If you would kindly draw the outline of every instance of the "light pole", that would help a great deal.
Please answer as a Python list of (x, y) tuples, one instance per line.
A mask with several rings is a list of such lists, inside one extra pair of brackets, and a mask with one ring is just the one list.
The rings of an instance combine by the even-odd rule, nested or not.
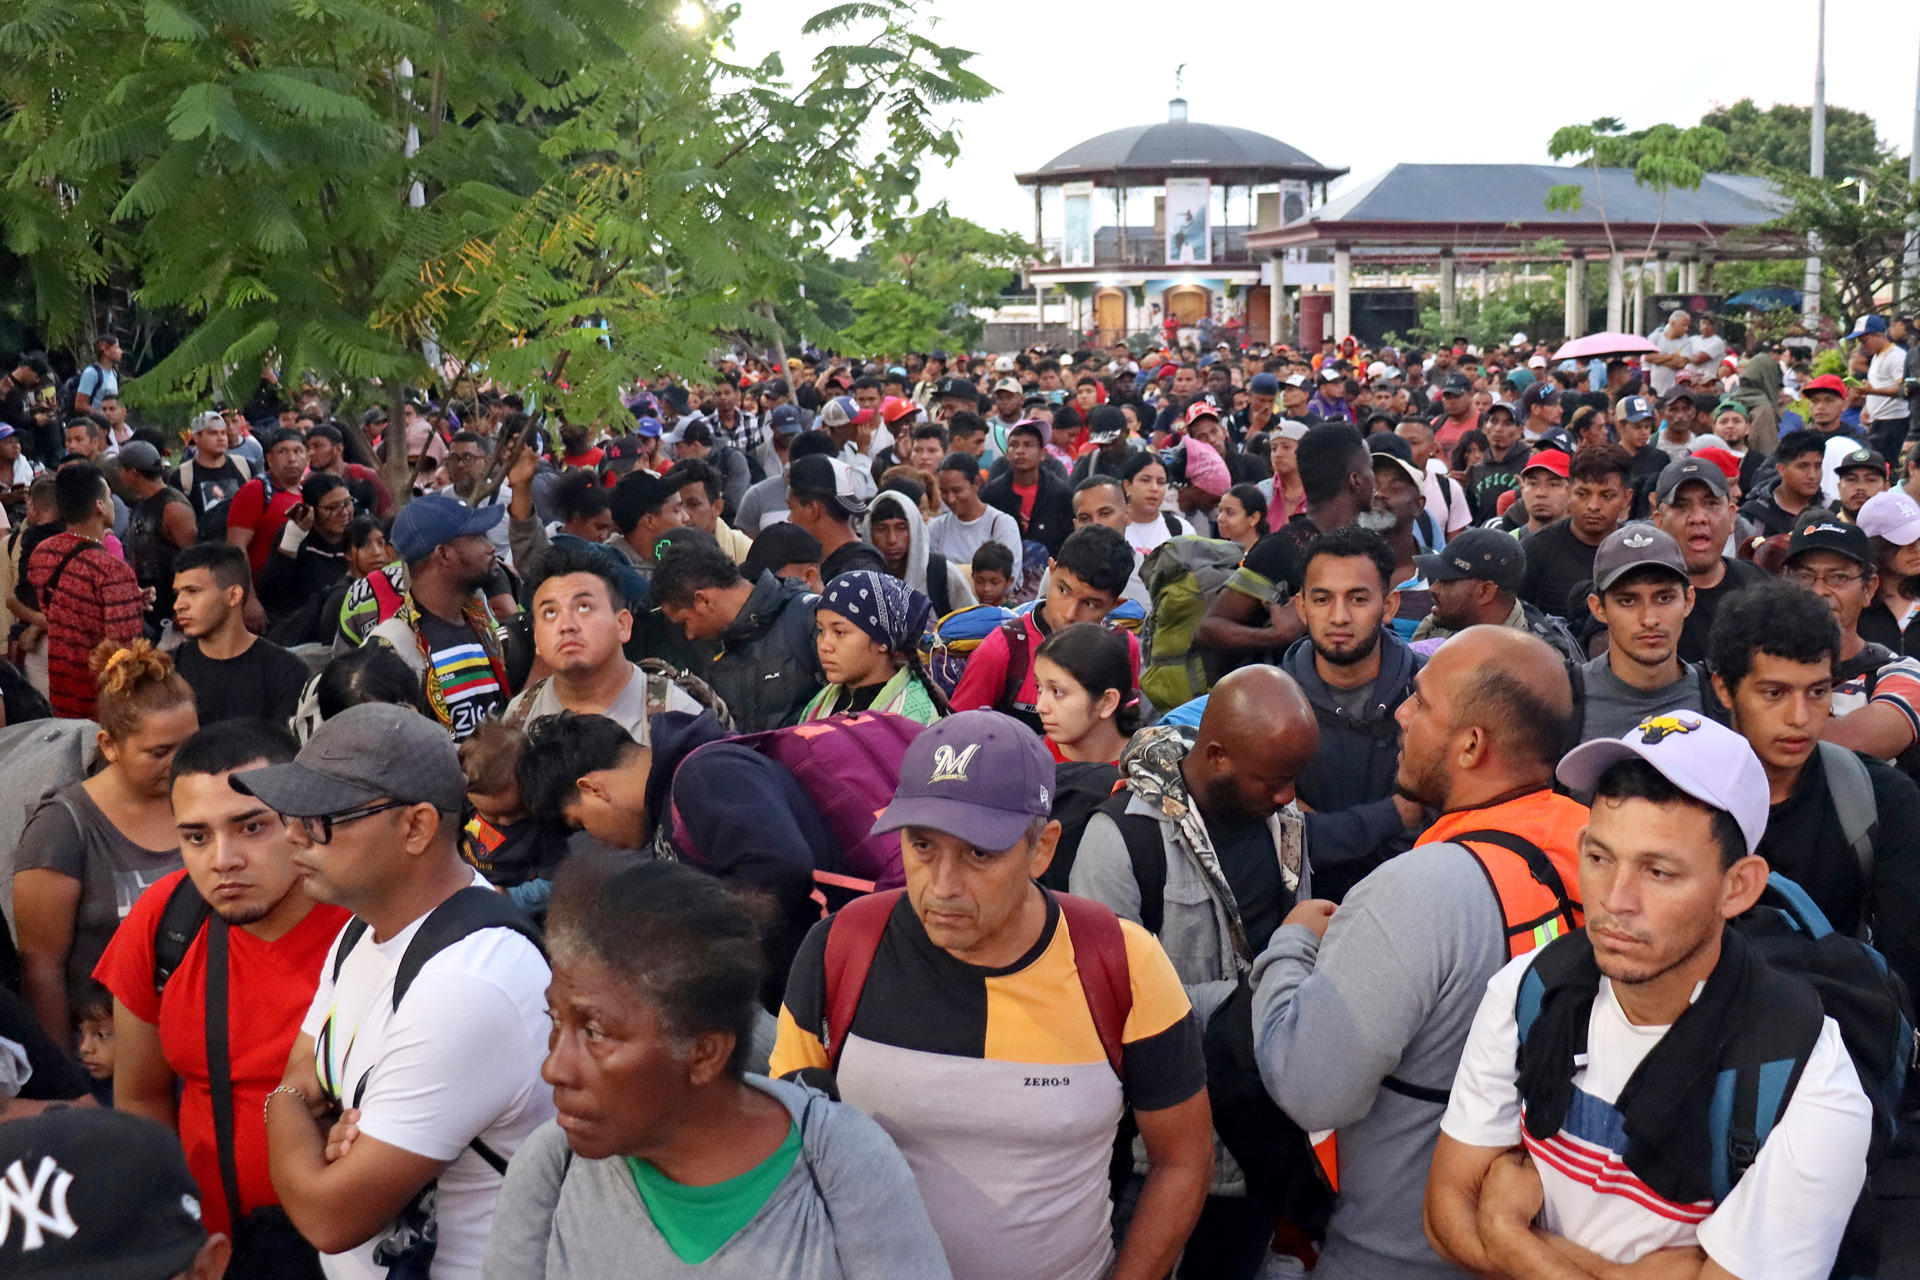
[[(1904, 272), (1905, 287), (1911, 311), (1911, 300), (1920, 295), (1920, 218), (1908, 228)], [(1917, 73), (1912, 144), (1910, 155), (1908, 175), (1910, 184), (1920, 183), (1920, 73)]]
[[(1824, 177), (1825, 161), (1826, 110), (1824, 56), (1826, 0), (1818, 0), (1818, 23), (1814, 93), (1811, 120), (1811, 144), (1810, 175), (1816, 180)], [(1803, 285), (1803, 324), (1810, 330), (1816, 329), (1820, 313), (1821, 273), (1820, 248), (1817, 235), (1809, 233)]]

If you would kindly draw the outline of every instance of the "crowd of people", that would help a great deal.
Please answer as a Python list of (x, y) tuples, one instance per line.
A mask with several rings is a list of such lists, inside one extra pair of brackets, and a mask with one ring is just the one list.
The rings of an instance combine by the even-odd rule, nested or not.
[(65, 377), (28, 352), (0, 380), (9, 650), (0, 667), (0, 850), (0, 1271), (24, 1277), (915, 1277), (996, 1280), (1729, 1276), (1750, 1280), (1881, 1274), (1870, 1170), (1903, 1147), (1920, 925), (1920, 353), (1909, 318), (1868, 316), (1823, 350), (1738, 344), (1680, 310), (1633, 356), (1556, 362), (1546, 344), (1175, 348), (717, 360), (707, 380), (638, 379), (621, 414), (580, 424), (468, 379), (348, 417), (321, 385), (206, 410), (172, 433), (126, 412), (112, 337)]

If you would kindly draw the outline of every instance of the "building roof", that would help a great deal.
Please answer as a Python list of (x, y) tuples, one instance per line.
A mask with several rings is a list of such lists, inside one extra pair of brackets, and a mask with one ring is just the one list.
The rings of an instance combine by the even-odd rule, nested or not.
[[(1660, 245), (1712, 243), (1731, 231), (1755, 228), (1778, 217), (1787, 207), (1786, 199), (1766, 178), (1710, 172), (1697, 190), (1673, 189), (1665, 195), (1636, 183), (1629, 169), (1601, 169), (1597, 186), (1591, 169), (1548, 165), (1400, 164), (1342, 193), (1295, 224), (1252, 234), (1250, 247), (1261, 250), (1332, 240), (1380, 244), (1415, 237), (1444, 244), (1470, 236), (1479, 243), (1556, 236), (1582, 249), (1604, 241), (1602, 209), (1616, 236), (1637, 231), (1643, 244), (1658, 225)], [(1584, 204), (1578, 211), (1547, 208), (1548, 191), (1562, 184), (1582, 187)]]
[[(1348, 171), (1328, 167), (1285, 142), (1249, 129), (1175, 119), (1164, 122), (1114, 130), (1076, 144), (1031, 173), (1016, 175), (1019, 182), (1046, 185), (1099, 178), (1124, 178), (1144, 186), (1170, 176), (1206, 176), (1217, 182), (1239, 184), (1269, 182), (1291, 177), (1323, 182)], [(1184, 115), (1185, 102), (1176, 102), (1176, 114)]]

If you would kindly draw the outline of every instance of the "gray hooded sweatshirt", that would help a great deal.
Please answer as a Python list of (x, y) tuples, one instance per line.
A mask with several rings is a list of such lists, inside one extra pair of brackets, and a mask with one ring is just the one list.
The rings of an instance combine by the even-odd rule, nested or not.
[(904, 1159), (879, 1125), (863, 1114), (802, 1085), (750, 1075), (746, 1081), (787, 1105), (801, 1132), (801, 1155), (758, 1213), (711, 1257), (696, 1266), (682, 1261), (656, 1228), (623, 1158), (592, 1160), (571, 1156), (564, 1134), (553, 1121), (534, 1131), (514, 1155), (500, 1193), (485, 1261), (485, 1280), (606, 1280), (610, 1277), (698, 1277), (703, 1280), (950, 1280), (950, 1270)]

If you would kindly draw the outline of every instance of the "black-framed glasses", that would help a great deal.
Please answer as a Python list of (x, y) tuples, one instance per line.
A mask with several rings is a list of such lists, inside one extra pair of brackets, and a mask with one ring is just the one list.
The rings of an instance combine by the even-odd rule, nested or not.
[(289, 819), (289, 823), (299, 823), (310, 842), (316, 845), (326, 845), (330, 843), (335, 825), (355, 821), (387, 811), (411, 807), (412, 801), (390, 800), (326, 815), (304, 816)]

